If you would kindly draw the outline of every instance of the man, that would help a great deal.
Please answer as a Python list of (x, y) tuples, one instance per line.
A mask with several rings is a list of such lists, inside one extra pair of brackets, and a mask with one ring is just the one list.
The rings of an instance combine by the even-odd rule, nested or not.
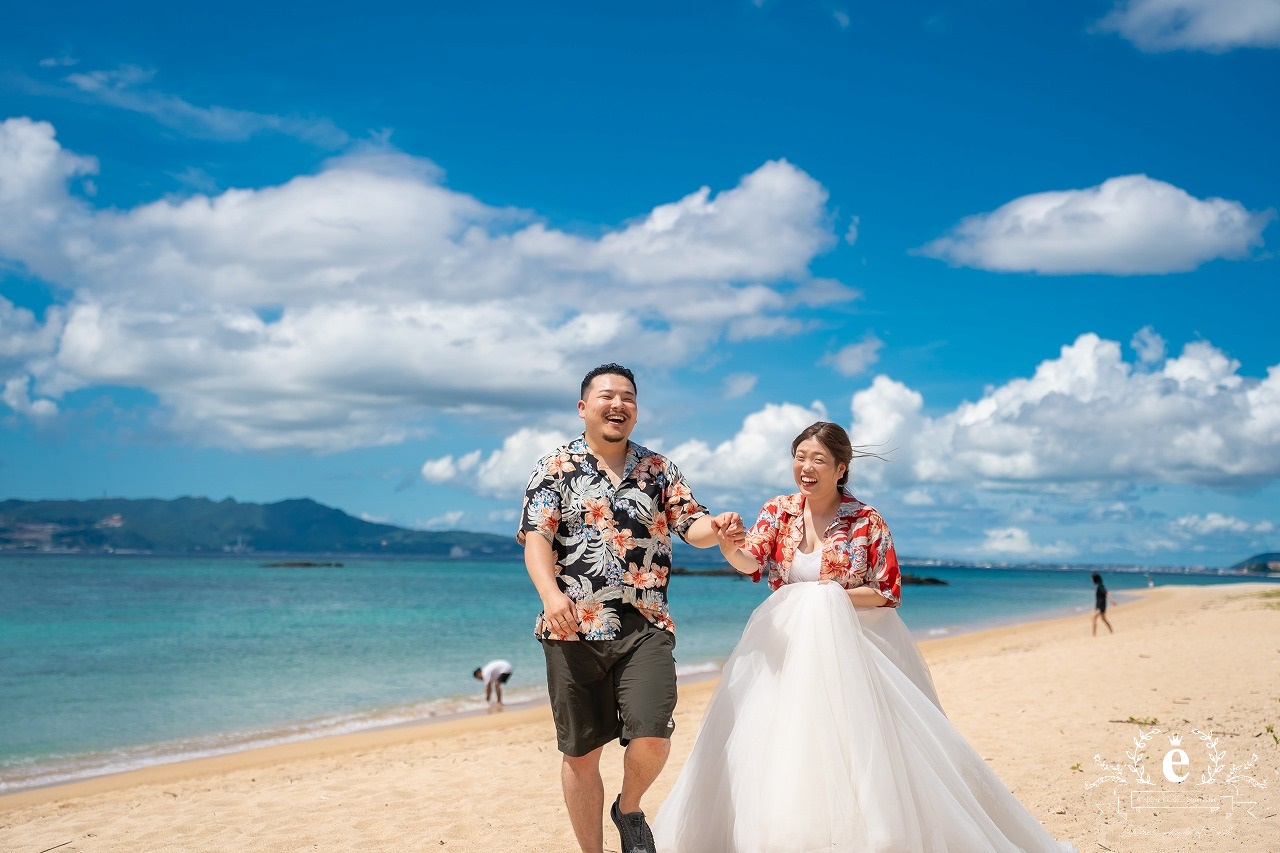
[(548, 683), (562, 763), (560, 778), (571, 822), (583, 853), (602, 853), (604, 793), (599, 763), (603, 746), (617, 737), (625, 748), (622, 790), (609, 809), (626, 853), (655, 853), (652, 836), (640, 806), (641, 799), (661, 770), (669, 753), (675, 703), (674, 626), (668, 612), (666, 590), (671, 563), (671, 530), (700, 549), (716, 545), (719, 530), (745, 540), (741, 520), (734, 512), (712, 517), (694, 498), (679, 470), (666, 458), (629, 441), (638, 413), (634, 375), (627, 368), (610, 363), (591, 370), (582, 381), (578, 412), (584, 423), (584, 434), (540, 460), (526, 490), (518, 538), (525, 548), (525, 564), (544, 606), (534, 626), (546, 658)]
[(491, 700), (491, 695), (496, 695), (496, 706), (502, 706), (502, 687), (511, 677), (513, 670), (512, 665), (506, 660), (498, 659), (489, 662), (482, 667), (474, 670), (473, 677), (484, 682), (484, 697), (487, 705)]

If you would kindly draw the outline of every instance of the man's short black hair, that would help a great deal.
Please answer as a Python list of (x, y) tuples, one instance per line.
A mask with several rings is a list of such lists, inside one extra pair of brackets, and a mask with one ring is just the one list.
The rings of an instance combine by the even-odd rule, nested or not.
[(580, 392), (580, 399), (585, 400), (586, 394), (594, 378), (603, 375), (617, 375), (625, 378), (630, 382), (635, 390), (636, 384), (632, 371), (621, 365), (611, 362), (597, 367), (588, 372), (582, 382)]

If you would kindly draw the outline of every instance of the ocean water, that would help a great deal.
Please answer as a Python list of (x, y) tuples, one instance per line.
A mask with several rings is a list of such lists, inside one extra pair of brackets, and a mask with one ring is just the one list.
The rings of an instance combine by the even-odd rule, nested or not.
[[(270, 568), (262, 557), (179, 558), (33, 555), (0, 557), (0, 793), (191, 757), (480, 710), (482, 689), (470, 672), (495, 656), (512, 660), (515, 672), (505, 694), (508, 704), (545, 697), (542, 653), (531, 632), (539, 601), (520, 563), (346, 558), (341, 567)], [(904, 586), (903, 619), (920, 638), (1043, 616), (1092, 610), (1093, 588), (1087, 571), (906, 567), (912, 573), (946, 579), (948, 587)], [(677, 624), (677, 663), (682, 674), (712, 671), (729, 655), (751, 610), (768, 594), (767, 586), (727, 577), (674, 576), (670, 601)], [(1257, 579), (1226, 575), (1154, 574), (1156, 584), (1226, 583)], [(1107, 587), (1117, 594), (1148, 585), (1142, 574), (1106, 574)]]

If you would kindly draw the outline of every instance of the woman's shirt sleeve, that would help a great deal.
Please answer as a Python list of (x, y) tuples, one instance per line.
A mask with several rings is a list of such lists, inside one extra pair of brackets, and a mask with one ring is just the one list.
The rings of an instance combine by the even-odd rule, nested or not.
[(761, 511), (755, 524), (747, 531), (744, 549), (757, 561), (758, 569), (750, 575), (752, 581), (756, 583), (775, 566), (776, 554), (776, 546), (780, 530), (781, 516), (776, 499), (765, 504)]
[(885, 606), (898, 607), (901, 603), (901, 576), (898, 560), (891, 535), (887, 525), (877, 513), (872, 515), (868, 541), (866, 585), (874, 589), (889, 601)]

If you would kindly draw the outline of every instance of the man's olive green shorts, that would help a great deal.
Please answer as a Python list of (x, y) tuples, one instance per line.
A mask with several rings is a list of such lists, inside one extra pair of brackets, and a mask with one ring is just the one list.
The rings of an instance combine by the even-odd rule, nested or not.
[(644, 737), (669, 738), (674, 730), (673, 714), (676, 703), (676, 682), (673, 634), (646, 624), (615, 640), (542, 641), (547, 668), (548, 685), (559, 750), (570, 757), (581, 757), (619, 737), (624, 745), (632, 739)]

